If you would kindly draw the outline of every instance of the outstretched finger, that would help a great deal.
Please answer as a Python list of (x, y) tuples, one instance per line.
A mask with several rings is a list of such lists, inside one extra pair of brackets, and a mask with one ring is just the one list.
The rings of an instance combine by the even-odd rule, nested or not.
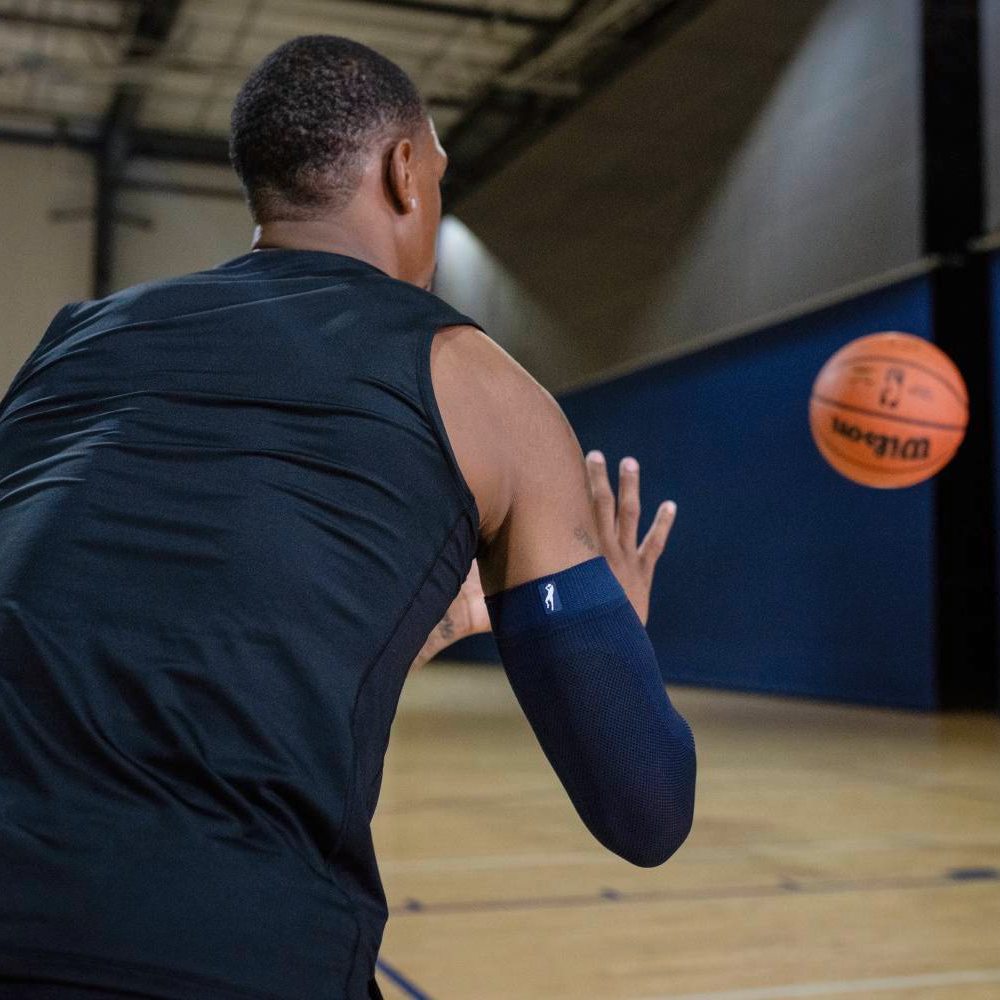
[(673, 501), (664, 501), (658, 508), (652, 524), (638, 549), (640, 563), (645, 571), (651, 576), (655, 568), (656, 563), (664, 549), (670, 532), (676, 518), (677, 506)]
[(610, 487), (604, 455), (599, 451), (593, 450), (586, 454), (586, 464), (591, 497), (602, 551), (612, 551), (608, 546), (615, 540), (615, 499)]
[(619, 542), (625, 551), (631, 552), (636, 548), (638, 525), (640, 510), (639, 481), (639, 464), (633, 457), (627, 456), (620, 461), (619, 476), (617, 522)]

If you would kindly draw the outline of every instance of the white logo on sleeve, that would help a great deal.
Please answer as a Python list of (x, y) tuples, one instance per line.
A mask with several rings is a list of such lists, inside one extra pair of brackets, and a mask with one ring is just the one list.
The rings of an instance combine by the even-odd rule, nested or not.
[(539, 584), (539, 592), (543, 599), (544, 607), (547, 614), (561, 610), (562, 605), (554, 582), (550, 580)]

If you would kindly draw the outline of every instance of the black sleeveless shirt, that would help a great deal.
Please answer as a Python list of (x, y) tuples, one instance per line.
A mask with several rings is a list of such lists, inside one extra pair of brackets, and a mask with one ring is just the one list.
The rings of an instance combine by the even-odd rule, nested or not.
[(268, 250), (245, 255), (207, 272), (141, 286), (61, 310), (0, 404), (0, 977), (54, 979), (181, 1000), (335, 1000), (367, 996), (387, 913), (369, 834), (389, 731), (408, 666), (461, 587), (477, 546), (478, 511), (449, 446), (430, 383), (429, 356), (433, 333), (444, 325), (475, 324), (432, 295), (353, 258), (318, 251)]

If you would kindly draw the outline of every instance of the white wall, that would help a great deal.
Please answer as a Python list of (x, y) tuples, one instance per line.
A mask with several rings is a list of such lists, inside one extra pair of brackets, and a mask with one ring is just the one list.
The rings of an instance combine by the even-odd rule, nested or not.
[(92, 224), (88, 216), (71, 221), (55, 222), (49, 214), (55, 210), (90, 210), (93, 205), (93, 176), (89, 157), (65, 150), (0, 143), (0, 230), (5, 246), (0, 278), (0, 395), (4, 392), (21, 365), (40, 340), (52, 317), (64, 304), (88, 297), (91, 279)]
[[(776, 312), (913, 262), (920, 257), (920, 73), (919, 0), (714, 0), (706, 10), (457, 207), (459, 216), (509, 281), (524, 286), (557, 330), (529, 368), (553, 391), (600, 375), (611, 366), (649, 361), (732, 327), (749, 325)], [(496, 307), (488, 291), (478, 302), (473, 287), (459, 304), (487, 325), (510, 330), (518, 321)], [(440, 267), (444, 290), (454, 263), (444, 254)]]
[[(118, 288), (146, 281), (212, 267), (249, 251), (253, 228), (248, 210), (242, 200), (163, 192), (125, 191), (121, 197), (121, 209), (150, 221), (151, 229), (118, 226), (113, 283)], [(203, 167), (181, 164), (138, 162), (130, 166), (129, 175), (132, 179), (210, 188), (238, 195), (239, 186), (233, 171), (225, 167)]]
[[(91, 157), (64, 149), (0, 143), (0, 229), (8, 249), (0, 276), (0, 393), (6, 388), (60, 306), (92, 296), (94, 175)], [(252, 234), (251, 218), (241, 200), (168, 193), (125, 191), (121, 196), (119, 210), (146, 220), (152, 225), (145, 230), (123, 221), (117, 226), (113, 270), (114, 288), (216, 265), (248, 251)], [(140, 162), (130, 167), (130, 176), (139, 180), (206, 186), (238, 195), (239, 187), (230, 169)], [(53, 210), (77, 210), (82, 214), (73, 221), (57, 222), (50, 217)]]

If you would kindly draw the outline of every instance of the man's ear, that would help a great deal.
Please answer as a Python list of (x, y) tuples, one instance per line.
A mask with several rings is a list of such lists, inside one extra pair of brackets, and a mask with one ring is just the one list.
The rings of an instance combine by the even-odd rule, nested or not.
[(415, 207), (416, 186), (414, 172), (415, 148), (410, 138), (402, 138), (387, 151), (385, 178), (387, 193), (392, 204), (399, 214), (409, 214)]

